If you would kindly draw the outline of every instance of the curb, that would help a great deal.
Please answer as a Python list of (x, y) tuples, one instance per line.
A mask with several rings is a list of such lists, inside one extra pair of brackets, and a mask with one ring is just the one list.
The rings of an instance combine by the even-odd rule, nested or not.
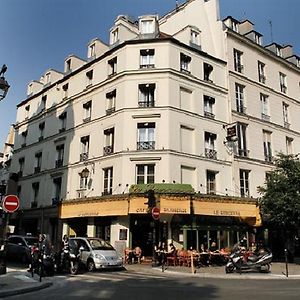
[(18, 289), (2, 291), (0, 293), (0, 298), (2, 297), (6, 297), (16, 295), (28, 293), (33, 291), (37, 291), (52, 286), (52, 282), (46, 282), (44, 283), (40, 283), (39, 285), (35, 286), (26, 287)]

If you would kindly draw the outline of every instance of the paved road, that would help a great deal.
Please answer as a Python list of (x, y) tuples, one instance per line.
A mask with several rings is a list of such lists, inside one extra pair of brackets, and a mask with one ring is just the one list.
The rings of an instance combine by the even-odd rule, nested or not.
[(136, 299), (140, 300), (149, 299), (170, 299), (174, 300), (213, 299), (232, 300), (236, 299), (243, 300), (247, 299), (264, 300), (286, 300), (300, 299), (300, 286), (298, 280), (235, 280), (208, 278), (197, 278), (172, 276), (160, 273), (159, 274), (135, 273), (123, 271), (116, 272), (102, 272), (88, 273), (71, 277), (72, 276), (56, 276), (50, 279), (53, 281), (53, 286), (47, 289), (23, 295), (9, 297), (9, 299), (40, 299), (66, 300), (87, 299)]

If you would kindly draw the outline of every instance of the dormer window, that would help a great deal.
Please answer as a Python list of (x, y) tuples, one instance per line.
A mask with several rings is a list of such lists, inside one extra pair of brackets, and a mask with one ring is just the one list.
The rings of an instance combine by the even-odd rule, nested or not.
[(119, 40), (119, 31), (117, 27), (116, 29), (111, 32), (111, 45), (112, 45), (118, 42)]
[(257, 34), (255, 34), (254, 38), (256, 43), (259, 45), (261, 45), (261, 36)]
[(280, 57), (282, 57), (282, 52), (280, 47), (278, 46), (276, 46), (276, 55)]
[(28, 85), (27, 95), (29, 96), (32, 95), (33, 91), (33, 84), (32, 83)]
[(153, 25), (155, 24), (154, 21), (156, 20), (152, 19), (145, 19), (140, 21), (140, 30), (141, 34), (149, 34), (154, 33), (155, 26)]
[(96, 55), (95, 43), (94, 43), (90, 45), (89, 48), (89, 58), (94, 58)]
[(200, 36), (199, 32), (193, 29), (191, 29), (191, 37), (190, 42), (195, 45), (200, 46)]
[(231, 29), (236, 32), (238, 33), (239, 31), (239, 26), (238, 28), (239, 23), (233, 20), (231, 20)]
[(66, 62), (65, 71), (66, 73), (71, 72), (71, 59), (68, 59)]
[(44, 83), (45, 85), (50, 84), (50, 73), (51, 72), (45, 74), (45, 82)]

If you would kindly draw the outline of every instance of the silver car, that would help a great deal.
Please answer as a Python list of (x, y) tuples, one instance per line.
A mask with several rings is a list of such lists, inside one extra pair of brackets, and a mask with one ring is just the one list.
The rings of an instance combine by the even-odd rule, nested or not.
[(75, 238), (70, 238), (69, 240), (70, 248), (74, 246), (75, 243), (81, 253), (80, 256), (81, 262), (87, 267), (88, 271), (93, 271), (96, 269), (123, 268), (123, 262), (122, 258), (113, 247), (107, 242), (99, 238), (77, 237)]

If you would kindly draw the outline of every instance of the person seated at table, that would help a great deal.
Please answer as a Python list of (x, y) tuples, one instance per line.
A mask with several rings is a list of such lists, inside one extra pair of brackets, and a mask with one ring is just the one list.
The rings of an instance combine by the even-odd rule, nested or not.
[(176, 256), (177, 250), (173, 243), (170, 243), (169, 245), (170, 249), (167, 254), (167, 256), (172, 256), (170, 257)]
[(209, 249), (210, 252), (219, 252), (218, 247), (217, 249), (217, 245), (215, 241), (214, 240), (211, 244), (211, 245)]

